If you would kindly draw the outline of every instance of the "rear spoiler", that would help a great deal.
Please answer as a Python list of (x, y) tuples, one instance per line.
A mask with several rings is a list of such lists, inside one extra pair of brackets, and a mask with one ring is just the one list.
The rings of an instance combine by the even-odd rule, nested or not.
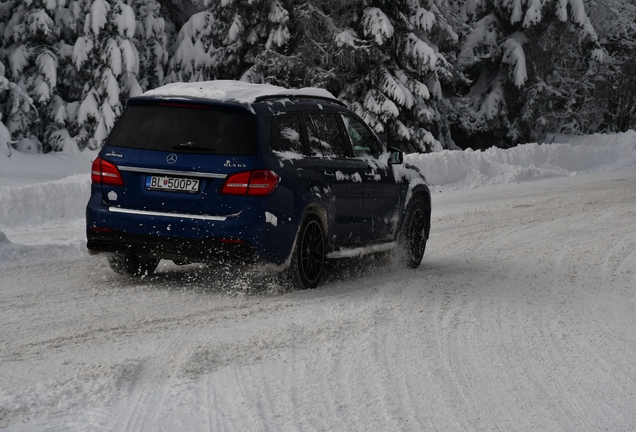
[(269, 100), (287, 99), (294, 100), (312, 100), (323, 101), (337, 104), (344, 107), (347, 107), (345, 103), (337, 99), (323, 96), (310, 95), (288, 94), (281, 94), (265, 95), (256, 97), (254, 102), (261, 102)]

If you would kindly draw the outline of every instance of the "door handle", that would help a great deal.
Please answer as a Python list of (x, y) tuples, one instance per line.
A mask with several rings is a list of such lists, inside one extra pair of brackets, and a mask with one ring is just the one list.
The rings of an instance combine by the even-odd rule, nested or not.
[(336, 176), (337, 175), (333, 172), (325, 171), (323, 171), (324, 176), (330, 179), (334, 179)]

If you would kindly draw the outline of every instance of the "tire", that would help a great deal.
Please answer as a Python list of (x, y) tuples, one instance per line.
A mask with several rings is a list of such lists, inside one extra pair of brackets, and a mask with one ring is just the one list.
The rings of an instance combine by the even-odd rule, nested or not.
[(397, 239), (397, 246), (398, 261), (405, 267), (413, 269), (418, 267), (422, 260), (425, 250), (430, 227), (430, 212), (420, 197), (414, 197), (407, 210), (403, 225)]
[(109, 256), (108, 261), (109, 265), (113, 271), (119, 274), (124, 274), (134, 276), (145, 276), (150, 275), (154, 272), (158, 265), (160, 260), (148, 257), (142, 257), (131, 254), (123, 255), (118, 253), (117, 255)]
[(298, 289), (309, 289), (317, 287), (321, 279), (325, 264), (325, 234), (323, 226), (318, 216), (314, 213), (309, 213), (304, 219), (297, 236), (295, 249), (292, 255), (291, 263), (288, 272), (292, 282)]

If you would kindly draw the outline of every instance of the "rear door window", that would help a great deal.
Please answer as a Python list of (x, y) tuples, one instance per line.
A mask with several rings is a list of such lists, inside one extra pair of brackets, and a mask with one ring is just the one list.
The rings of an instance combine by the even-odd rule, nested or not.
[(244, 156), (256, 155), (257, 143), (256, 116), (252, 114), (233, 110), (223, 110), (205, 105), (161, 102), (154, 104), (128, 105), (107, 139), (107, 145), (151, 150)]
[(302, 154), (304, 153), (302, 139), (300, 121), (298, 115), (294, 114), (278, 115), (274, 117), (272, 127), (272, 134), (271, 147), (272, 151), (287, 152), (287, 151)]

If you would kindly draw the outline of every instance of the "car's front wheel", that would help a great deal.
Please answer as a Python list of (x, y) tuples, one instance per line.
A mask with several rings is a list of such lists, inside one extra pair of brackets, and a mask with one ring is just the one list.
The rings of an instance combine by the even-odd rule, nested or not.
[(296, 242), (296, 246), (293, 254), (289, 271), (292, 281), (297, 287), (304, 289), (315, 288), (319, 283), (323, 272), (325, 261), (325, 235), (323, 226), (318, 216), (314, 213), (310, 213), (305, 218), (300, 228)]
[(428, 234), (430, 220), (430, 216), (422, 199), (415, 196), (409, 206), (400, 232), (397, 241), (398, 246), (397, 250), (399, 262), (408, 268), (417, 268), (421, 262), (425, 251)]
[(116, 254), (108, 257), (108, 263), (112, 270), (119, 274), (125, 274), (133, 276), (144, 276), (152, 274), (158, 266), (160, 260), (154, 258), (139, 256), (131, 254)]

